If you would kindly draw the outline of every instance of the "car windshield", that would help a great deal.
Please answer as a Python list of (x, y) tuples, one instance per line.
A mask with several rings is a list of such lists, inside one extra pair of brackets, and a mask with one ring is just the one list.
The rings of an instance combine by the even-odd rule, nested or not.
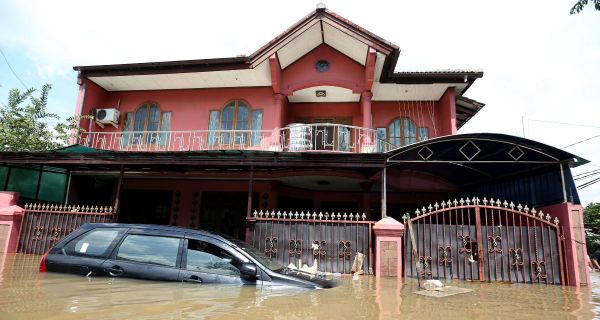
[(277, 263), (271, 260), (266, 256), (262, 253), (257, 250), (247, 243), (236, 239), (228, 239), (241, 249), (247, 253), (262, 264), (269, 269), (273, 271), (278, 271), (284, 268)]

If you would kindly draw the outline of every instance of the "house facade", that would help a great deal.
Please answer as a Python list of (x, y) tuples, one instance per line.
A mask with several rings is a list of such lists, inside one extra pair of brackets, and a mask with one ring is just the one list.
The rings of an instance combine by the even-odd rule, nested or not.
[[(581, 208), (569, 168), (584, 161), (564, 151), (518, 137), (493, 134), (458, 135), (457, 130), (474, 116), (485, 104), (464, 96), (471, 85), (484, 74), (480, 70), (394, 71), (401, 65), (400, 48), (326, 9), (317, 9), (249, 56), (213, 59), (115, 65), (77, 66), (79, 90), (75, 115), (92, 115), (80, 123), (85, 132), (74, 139), (74, 146), (46, 153), (0, 153), (0, 162), (5, 168), (5, 191), (19, 191), (8, 170), (45, 170), (56, 168), (66, 176), (63, 199), (45, 200), (37, 196), (28, 198), (57, 205), (86, 204), (108, 208), (116, 222), (167, 224), (212, 230), (250, 241), (264, 253), (287, 264), (308, 255), (307, 262), (323, 258), (322, 268), (347, 272), (356, 252), (364, 253), (367, 272), (373, 261), (371, 222), (387, 217), (416, 225), (417, 243), (402, 242), (407, 256), (415, 247), (417, 254), (403, 262), (402, 271), (409, 276), (451, 277), (570, 284), (586, 284), (589, 278), (586, 269), (580, 268), (584, 255)], [(435, 265), (438, 270), (418, 275), (408, 264), (421, 263), (422, 271)], [(490, 252), (506, 256), (506, 261), (494, 256), (495, 268), (483, 266), (491, 261)], [(523, 206), (541, 208), (545, 213), (539, 218)], [(425, 226), (442, 228), (444, 232), (425, 231)], [(499, 248), (491, 244), (500, 231)], [(51, 211), (46, 205), (33, 211)], [(339, 236), (346, 231), (357, 236)], [(525, 246), (536, 247), (524, 254)], [(546, 238), (545, 247), (536, 248)]]

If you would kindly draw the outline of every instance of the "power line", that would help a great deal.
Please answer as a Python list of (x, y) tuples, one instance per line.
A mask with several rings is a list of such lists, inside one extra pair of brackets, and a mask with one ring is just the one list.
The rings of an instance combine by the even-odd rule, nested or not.
[(12, 67), (9, 62), (1, 48), (0, 49), (0, 53), (3, 57), (7, 65), (11, 71), (14, 76), (16, 77), (23, 87), (24, 90), (27, 90), (28, 86), (26, 86), (22, 80), (21, 80)]
[(568, 145), (564, 147), (563, 148), (563, 149), (579, 144), (590, 140), (595, 138), (600, 137), (600, 133), (599, 135), (596, 135), (585, 139)]
[(596, 183), (600, 182), (600, 178), (596, 178), (596, 179), (589, 181), (578, 186), (577, 187), (578, 190), (584, 189), (585, 188)]
[(555, 121), (540, 120), (536, 119), (529, 119), (527, 120), (538, 122), (549, 123), (565, 125), (581, 127), (600, 128), (600, 126), (583, 124), (579, 124), (563, 122)]

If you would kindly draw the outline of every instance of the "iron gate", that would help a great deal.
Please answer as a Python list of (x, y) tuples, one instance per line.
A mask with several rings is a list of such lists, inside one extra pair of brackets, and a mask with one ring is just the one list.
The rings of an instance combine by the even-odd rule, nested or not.
[(348, 274), (352, 272), (353, 265), (358, 253), (363, 254), (361, 269), (367, 274), (372, 274), (372, 241), (371, 237), (373, 222), (366, 220), (366, 214), (315, 212), (282, 212), (268, 211), (264, 213), (255, 211), (252, 217), (248, 218), (249, 243), (272, 260), (284, 266), (291, 264), (298, 266), (300, 262), (309, 266), (317, 265), (319, 272), (338, 272), (344, 274)]
[(20, 230), (18, 248), (17, 252), (28, 254), (43, 254), (61, 239), (83, 224), (95, 222), (104, 223), (113, 222), (113, 207), (59, 205), (41, 204), (26, 204)]
[(429, 279), (451, 279), (532, 283), (561, 284), (567, 283), (566, 275), (563, 231), (558, 219), (540, 211), (509, 202), (492, 199), (468, 198), (441, 203), (415, 210), (414, 216), (404, 214), (403, 219), (412, 231), (415, 247), (412, 243), (410, 233), (404, 238), (405, 258), (403, 264), (405, 276)]

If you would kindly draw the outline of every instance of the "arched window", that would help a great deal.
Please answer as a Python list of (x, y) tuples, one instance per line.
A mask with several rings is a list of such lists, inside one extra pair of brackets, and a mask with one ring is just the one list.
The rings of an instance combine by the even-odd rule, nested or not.
[(214, 110), (210, 112), (209, 123), (209, 144), (213, 145), (217, 144), (228, 145), (232, 144), (237, 145), (258, 145), (262, 139), (259, 131), (262, 129), (262, 110), (251, 110), (250, 106), (244, 100), (232, 100), (225, 105), (222, 110)]
[(415, 122), (408, 118), (404, 117), (400, 117), (395, 119), (389, 124), (387, 132), (388, 138), (388, 142), (393, 145), (397, 147), (408, 145), (420, 141), (429, 139), (428, 128), (422, 127), (417, 128)]
[[(134, 144), (152, 144), (165, 145), (167, 136), (166, 132), (159, 133), (159, 131), (170, 131), (171, 112), (162, 112), (158, 104), (153, 102), (145, 102), (137, 108), (137, 109), (133, 114), (129, 113), (126, 114), (126, 120), (123, 131), (133, 131), (131, 143)], [(131, 128), (131, 122), (133, 122), (133, 126)]]

